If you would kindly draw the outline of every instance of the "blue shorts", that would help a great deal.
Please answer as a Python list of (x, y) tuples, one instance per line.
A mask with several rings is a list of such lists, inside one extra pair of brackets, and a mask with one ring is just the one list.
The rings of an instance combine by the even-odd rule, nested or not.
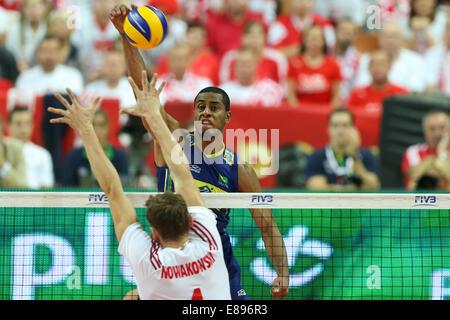
[(232, 300), (249, 300), (241, 282), (241, 270), (238, 262), (236, 258), (233, 253), (229, 235), (225, 232), (220, 234), (221, 236), (222, 243), (224, 255), (224, 259), (228, 270), (230, 287), (230, 292)]

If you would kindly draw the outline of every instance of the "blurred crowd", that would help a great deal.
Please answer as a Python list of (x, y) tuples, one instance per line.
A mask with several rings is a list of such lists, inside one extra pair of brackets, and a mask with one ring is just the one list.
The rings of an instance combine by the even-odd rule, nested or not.
[[(229, 94), (233, 106), (252, 106), (264, 108), (330, 108), (329, 129), (330, 144), (309, 157), (306, 172), (308, 189), (379, 188), (377, 157), (360, 147), (359, 135), (354, 125), (352, 110), (380, 111), (385, 98), (417, 92), (437, 92), (450, 96), (450, 6), (446, 1), (426, 0), (133, 0), (134, 5), (148, 4), (160, 8), (168, 18), (169, 32), (161, 46), (141, 52), (148, 70), (157, 73), (167, 84), (160, 97), (163, 105), (175, 102), (191, 103), (200, 89), (211, 85), (220, 86)], [(109, 14), (115, 5), (129, 1), (109, 0), (0, 0), (0, 92), (4, 92), (2, 128), (0, 155), (0, 178), (2, 187), (47, 188), (58, 186), (96, 187), (84, 150), (76, 136), (71, 138), (68, 152), (60, 151), (64, 138), (64, 129), (42, 129), (45, 143), (37, 144), (33, 136), (36, 115), (34, 108), (36, 96), (44, 96), (70, 88), (83, 101), (87, 102), (99, 94), (106, 100), (115, 100), (117, 109), (133, 106), (135, 98), (127, 79), (127, 69), (119, 34), (110, 21)], [(109, 112), (98, 110), (94, 125), (107, 154), (118, 170), (126, 187), (155, 188), (155, 179), (145, 160), (151, 148), (151, 138), (138, 121), (119, 116), (118, 145), (112, 145), (110, 132), (112, 125)], [(430, 171), (447, 182), (441, 188), (450, 190), (449, 143), (449, 115), (434, 112), (423, 121), (432, 127), (439, 140), (428, 143), (425, 125), (424, 132), (427, 143), (405, 153), (403, 170), (407, 188), (414, 189)], [(442, 160), (438, 165), (431, 160), (417, 169), (428, 156)], [(47, 103), (57, 103), (49, 97)]]

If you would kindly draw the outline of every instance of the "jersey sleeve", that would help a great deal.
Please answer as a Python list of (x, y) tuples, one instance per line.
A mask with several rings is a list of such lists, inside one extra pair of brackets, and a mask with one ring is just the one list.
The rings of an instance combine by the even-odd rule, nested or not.
[(143, 256), (150, 251), (152, 245), (152, 241), (150, 235), (142, 229), (141, 223), (137, 222), (128, 226), (123, 234), (118, 247), (118, 252), (125, 257), (127, 261), (131, 266), (134, 271), (139, 263)]

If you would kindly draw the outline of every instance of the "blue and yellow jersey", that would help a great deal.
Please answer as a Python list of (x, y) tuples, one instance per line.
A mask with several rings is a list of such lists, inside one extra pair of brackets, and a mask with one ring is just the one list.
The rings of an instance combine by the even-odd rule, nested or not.
[[(194, 137), (194, 133), (190, 132), (184, 142), (183, 149), (190, 163), (190, 170), (197, 186), (201, 192), (212, 192), (219, 193), (238, 192), (238, 161), (236, 153), (229, 149), (223, 144), (221, 151), (215, 154), (209, 155), (204, 154), (202, 150), (195, 144)], [(157, 170), (158, 187), (158, 191), (162, 192), (170, 190), (174, 192), (174, 187), (170, 177), (170, 172), (167, 166), (161, 167), (156, 166)], [(217, 216), (217, 226), (220, 233), (224, 233), (229, 222), (229, 215), (230, 209), (221, 208), (219, 209), (212, 209)]]

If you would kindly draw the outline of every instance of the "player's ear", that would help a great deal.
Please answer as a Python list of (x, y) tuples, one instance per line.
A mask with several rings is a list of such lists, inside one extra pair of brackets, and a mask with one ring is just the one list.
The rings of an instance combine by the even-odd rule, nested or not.
[(189, 229), (191, 229), (193, 225), (193, 220), (192, 215), (189, 215)]
[(159, 241), (160, 236), (159, 235), (157, 231), (157, 230), (152, 227), (150, 227), (152, 236), (152, 239), (155, 240)]
[(232, 115), (231, 111), (226, 111), (225, 120), (226, 123), (229, 123), (231, 119), (231, 115)]

